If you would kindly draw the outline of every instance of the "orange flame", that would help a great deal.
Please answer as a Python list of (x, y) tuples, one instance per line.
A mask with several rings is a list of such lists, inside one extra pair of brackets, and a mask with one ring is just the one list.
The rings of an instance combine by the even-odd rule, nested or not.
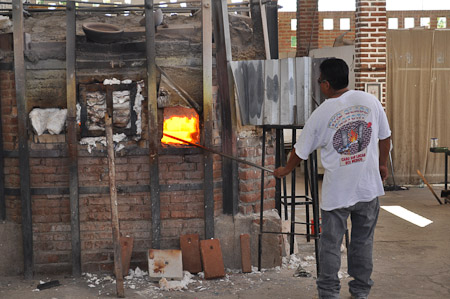
[(350, 143), (351, 143), (357, 140), (358, 136), (358, 135), (357, 133), (353, 131), (353, 128), (350, 133)]
[[(199, 125), (198, 118), (194, 117), (189, 118), (185, 116), (173, 116), (164, 120), (163, 128), (163, 132), (168, 134), (190, 142), (195, 143), (199, 143)], [(166, 136), (162, 136), (161, 142), (167, 144), (185, 144), (185, 143)]]

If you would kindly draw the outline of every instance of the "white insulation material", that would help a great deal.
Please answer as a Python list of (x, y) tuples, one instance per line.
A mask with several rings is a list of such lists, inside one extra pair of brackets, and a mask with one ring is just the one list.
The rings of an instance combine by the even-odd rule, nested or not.
[[(88, 152), (90, 153), (92, 152), (92, 148), (97, 147), (98, 142), (99, 143), (106, 147), (107, 145), (106, 139), (105, 135), (100, 137), (87, 137), (83, 138), (80, 140), (80, 144), (85, 145), (87, 145)], [(124, 148), (124, 145), (118, 143), (125, 140), (126, 140), (127, 136), (123, 133), (119, 134), (114, 134), (113, 136), (114, 148), (116, 152), (117, 152)]]
[(37, 135), (41, 136), (44, 132), (48, 131), (49, 134), (56, 135), (61, 133), (64, 128), (67, 116), (67, 109), (50, 108), (46, 109), (36, 108), (31, 111), (29, 115), (31, 122), (33, 128)]

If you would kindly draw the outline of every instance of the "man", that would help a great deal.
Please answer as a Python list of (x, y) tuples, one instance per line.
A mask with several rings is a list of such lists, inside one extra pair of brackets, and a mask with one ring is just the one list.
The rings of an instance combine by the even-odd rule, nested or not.
[(373, 266), (372, 256), (374, 229), (377, 221), (379, 210), (378, 196), (384, 195), (383, 182), (388, 176), (387, 161), (390, 148), (390, 130), (386, 115), (379, 101), (373, 96), (367, 93), (348, 89), (348, 66), (342, 59), (332, 59), (324, 60), (320, 66), (320, 77), (318, 81), (322, 93), (328, 98), (312, 114), (303, 129), (300, 137), (291, 153), (286, 166), (278, 168), (273, 172), (276, 177), (281, 178), (290, 173), (302, 160), (306, 160), (311, 152), (320, 148), (322, 164), (325, 170), (322, 188), (321, 212), (322, 216), (322, 231), (319, 243), (320, 272), (317, 281), (319, 298), (339, 298), (340, 282), (338, 277), (341, 261), (340, 246), (347, 227), (347, 220), (350, 215), (352, 223), (351, 240), (348, 251), (348, 273), (355, 279), (349, 282), (349, 288), (353, 298), (367, 298), (373, 283), (371, 276)]

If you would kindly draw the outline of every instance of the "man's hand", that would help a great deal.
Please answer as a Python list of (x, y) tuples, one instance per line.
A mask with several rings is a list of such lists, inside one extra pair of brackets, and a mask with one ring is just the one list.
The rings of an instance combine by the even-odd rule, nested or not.
[(388, 169), (386, 165), (380, 165), (379, 168), (380, 174), (382, 181), (385, 181), (388, 177)]
[(286, 168), (287, 167), (280, 167), (276, 169), (275, 168), (273, 175), (276, 177), (281, 179), (282, 178), (286, 176), (289, 172)]

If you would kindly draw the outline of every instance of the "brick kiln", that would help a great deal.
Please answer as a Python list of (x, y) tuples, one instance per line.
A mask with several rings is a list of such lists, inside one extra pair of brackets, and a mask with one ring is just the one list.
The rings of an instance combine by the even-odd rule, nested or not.
[[(262, 148), (260, 128), (243, 127), (229, 136), (230, 127), (225, 128), (231, 114), (217, 93), (216, 67), (212, 72), (212, 82), (209, 123), (205, 122), (202, 51), (202, 15), (199, 11), (190, 16), (165, 14), (163, 26), (158, 27), (153, 46), (159, 71), (155, 73), (156, 90), (149, 84), (148, 62), (148, 44), (144, 27), (139, 24), (143, 11), (132, 12), (129, 16), (118, 15), (113, 18), (81, 8), (77, 11), (74, 32), (74, 90), (69, 83), (68, 35), (69, 19), (64, 11), (34, 12), (24, 20), (25, 48), (23, 91), (17, 89), (18, 67), (14, 60), (13, 37), (11, 32), (0, 33), (2, 55), (0, 61), (1, 98), (3, 131), (5, 220), (30, 227), (30, 232), (23, 235), (31, 241), (24, 243), (24, 252), (32, 253), (32, 258), (25, 258), (25, 271), (50, 272), (69, 272), (77, 267), (73, 248), (79, 245), (82, 271), (112, 271), (113, 260), (109, 182), (106, 148), (97, 138), (104, 136), (104, 112), (112, 111), (114, 132), (126, 136), (116, 143), (116, 176), (121, 234), (135, 237), (131, 266), (147, 267), (147, 250), (151, 248), (171, 249), (178, 248), (180, 235), (197, 232), (202, 240), (214, 236), (221, 239), (226, 267), (239, 268), (237, 239), (241, 233), (251, 233), (252, 243), (257, 243), (257, 214), (259, 210), (261, 172), (247, 165), (227, 163), (219, 155), (209, 156), (200, 149), (183, 144), (175, 144), (162, 138), (164, 130), (179, 130), (191, 125), (189, 136), (193, 137), (193, 142), (205, 143), (219, 151), (223, 150), (225, 142), (234, 142), (233, 154), (258, 164), (265, 150), (265, 166), (272, 167), (275, 162), (272, 136), (267, 135), (266, 148)], [(251, 21), (248, 17), (230, 16), (233, 60), (264, 58), (260, 39), (253, 35)], [(30, 124), (28, 113), (36, 109), (68, 109), (67, 127), (55, 136), (49, 133), (37, 134)], [(88, 41), (81, 27), (88, 22), (112, 23), (124, 29), (122, 37), (111, 44)], [(275, 208), (275, 179), (266, 177), (264, 185), (265, 210)], [(150, 94), (158, 90), (158, 107), (148, 104)], [(279, 249), (267, 264), (262, 266), (269, 267), (280, 262)], [(279, 246), (279, 236), (264, 236), (266, 242)], [(184, 123), (170, 127), (169, 121), (175, 117), (183, 118)], [(79, 232), (71, 219), (78, 208)], [(24, 199), (28, 193), (31, 214), (27, 214)], [(78, 114), (69, 100), (74, 94), (77, 106)], [(270, 228), (278, 231), (276, 217)], [(20, 98), (25, 94), (25, 106), (21, 107)], [(79, 201), (78, 207), (73, 202), (74, 192)], [(30, 158), (23, 163), (24, 153)], [(205, 137), (205, 127), (211, 135)], [(110, 83), (114, 78), (119, 84)]]

